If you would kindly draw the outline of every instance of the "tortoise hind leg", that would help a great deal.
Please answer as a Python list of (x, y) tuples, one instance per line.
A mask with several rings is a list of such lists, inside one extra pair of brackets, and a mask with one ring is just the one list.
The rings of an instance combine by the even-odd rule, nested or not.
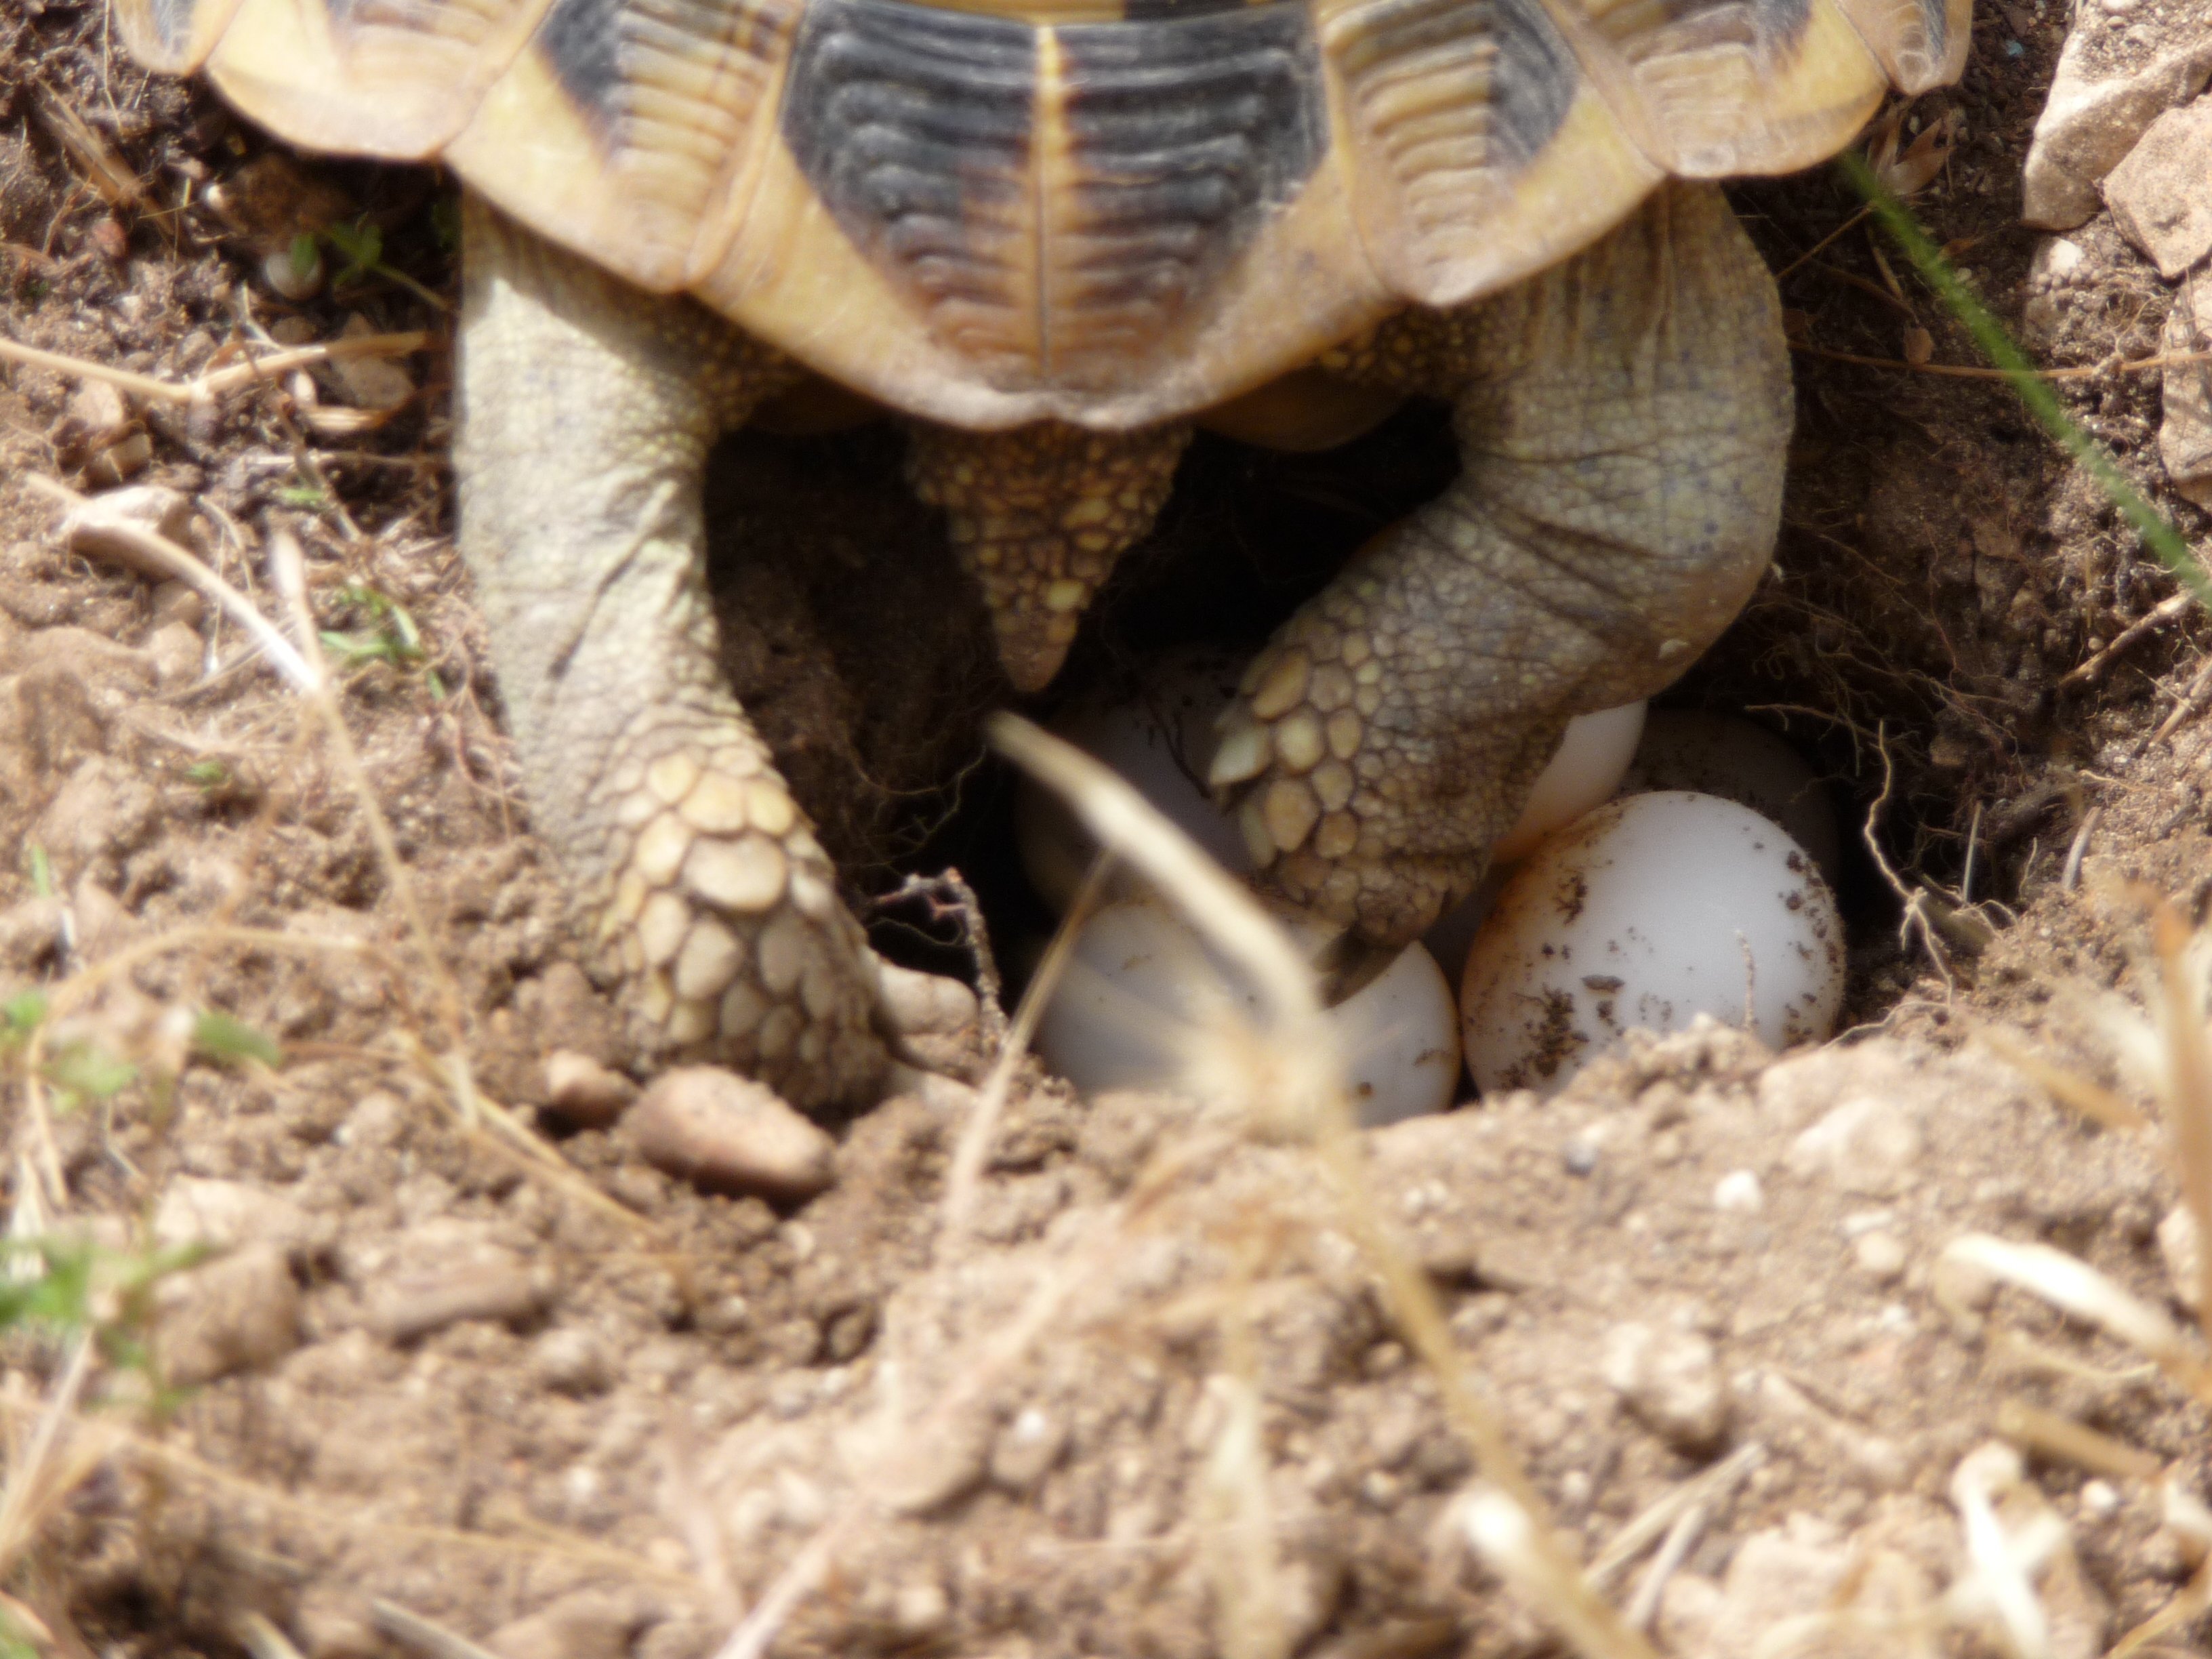
[(1674, 185), (1590, 249), (1508, 292), (1451, 313), (1407, 313), (1334, 356), (1357, 378), (1453, 398), (1464, 471), (1446, 494), (1382, 535), (1279, 631), (1246, 675), (1211, 778), (1233, 799), (1265, 884), (1375, 947), (1401, 945), (1474, 884), (1571, 716), (1637, 700), (1671, 683), (1735, 617), (1771, 557), (1792, 414), (1787, 358), (1773, 283), (1716, 189)]
[(657, 1055), (726, 1060), (808, 1107), (864, 1098), (884, 1069), (884, 1051), (872, 1027), (878, 984), (875, 958), (837, 896), (835, 872), (720, 672), (703, 563), (702, 468), (714, 437), (794, 377), (784, 360), (686, 301), (657, 300), (539, 240), (471, 198), (466, 205), (460, 394), (460, 546), (477, 586), (535, 825), (564, 861), (597, 944), (618, 971)]

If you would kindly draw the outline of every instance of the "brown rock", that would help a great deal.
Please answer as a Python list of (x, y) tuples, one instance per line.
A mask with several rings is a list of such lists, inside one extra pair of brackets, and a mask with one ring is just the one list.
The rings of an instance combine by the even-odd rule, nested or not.
[(2104, 194), (2119, 228), (2170, 279), (2178, 278), (2212, 251), (2212, 98), (2199, 97), (2194, 103), (2161, 113), (2104, 182)]
[(147, 661), (151, 665), (158, 684), (166, 691), (190, 684), (198, 678), (204, 656), (204, 643), (197, 628), (180, 623), (168, 623), (156, 628), (149, 635), (143, 648)]
[(885, 962), (879, 968), (880, 1005), (893, 1027), (904, 1036), (953, 1035), (975, 1024), (980, 1014), (976, 994), (967, 986), (946, 976), (909, 969)]
[(544, 1064), (547, 1109), (573, 1124), (601, 1128), (614, 1122), (637, 1097), (638, 1090), (631, 1079), (583, 1054), (562, 1048), (547, 1054)]
[(2098, 78), (2088, 66), (2094, 31), (2077, 27), (2068, 40), (2024, 163), (2022, 220), (2032, 227), (2068, 230), (2086, 222), (2100, 206), (2098, 185), (2118, 165), (2159, 115), (2194, 98), (2212, 76), (2212, 39), (2185, 39), (2134, 74)]
[(1607, 1333), (1601, 1367), (1604, 1379), (1636, 1417), (1672, 1447), (1692, 1455), (1711, 1450), (1724, 1439), (1729, 1425), (1731, 1401), (1713, 1344), (1694, 1331), (1628, 1322), (1616, 1325)]
[(827, 1189), (835, 1181), (835, 1144), (824, 1132), (789, 1107), (765, 1086), (716, 1067), (696, 1066), (674, 1069), (656, 1079), (623, 1121), (645, 1158), (658, 1168), (710, 1189), (749, 1193), (788, 1200), (805, 1199)]
[(165, 1375), (171, 1384), (188, 1386), (207, 1382), (235, 1372), (265, 1367), (291, 1351), (299, 1340), (301, 1296), (283, 1253), (271, 1245), (252, 1245), (163, 1281), (156, 1295), (156, 1334)]
[(255, 1243), (284, 1249), (307, 1242), (313, 1230), (308, 1213), (291, 1199), (261, 1184), (180, 1175), (173, 1180), (158, 1201), (152, 1225), (156, 1242), (167, 1248), (194, 1243), (220, 1248)]
[(160, 828), (160, 801), (152, 786), (135, 770), (106, 757), (94, 757), (76, 768), (34, 827), (32, 836), (70, 876), (123, 858), (147, 845)]
[(558, 1285), (550, 1263), (532, 1260), (482, 1222), (441, 1218), (414, 1225), (388, 1242), (340, 1246), (344, 1276), (365, 1285), (368, 1326), (390, 1343), (406, 1343), (461, 1321), (482, 1320), (518, 1324), (531, 1321), (555, 1301)]
[[(2212, 362), (2173, 362), (2163, 370), (2163, 417), (2159, 437), (2160, 457), (2178, 492), (2197, 505), (2212, 509)], [(2212, 267), (2199, 268), (2185, 281), (2168, 314), (2161, 343), (2162, 352), (2173, 356), (2212, 348)]]

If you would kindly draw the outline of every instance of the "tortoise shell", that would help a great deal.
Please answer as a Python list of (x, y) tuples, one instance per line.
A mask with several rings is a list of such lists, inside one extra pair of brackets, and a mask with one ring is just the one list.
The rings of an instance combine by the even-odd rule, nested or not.
[(940, 6), (890, 0), (116, 0), (129, 46), (149, 67), (205, 70), (237, 107), (306, 149), (444, 163), (509, 216), (649, 291), (690, 293), (820, 372), (892, 405), (949, 423), (994, 428), (1049, 417), (1105, 429), (1145, 424), (1202, 409), (1273, 378), (1408, 302), (1449, 307), (1504, 286), (1580, 248), (1620, 221), (1662, 177), (1784, 172), (1815, 162), (1849, 141), (1892, 82), (1909, 93), (1954, 78), (1967, 47), (1969, 0), (963, 0)]

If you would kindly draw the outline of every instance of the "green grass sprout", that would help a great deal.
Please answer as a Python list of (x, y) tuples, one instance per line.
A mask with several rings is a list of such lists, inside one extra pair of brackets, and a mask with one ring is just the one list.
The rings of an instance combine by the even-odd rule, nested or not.
[[(337, 603), (367, 611), (377, 623), (371, 633), (320, 630), (319, 636), (324, 646), (348, 666), (366, 661), (382, 660), (400, 667), (425, 664), (426, 655), (418, 626), (406, 608), (378, 590), (363, 586), (343, 587), (333, 596)], [(424, 665), (424, 678), (434, 701), (444, 699), (445, 687), (434, 670)]]
[(322, 238), (345, 263), (332, 278), (332, 288), (374, 276), (399, 285), (440, 313), (447, 312), (449, 306), (438, 294), (385, 261), (382, 233), (378, 226), (365, 219), (352, 225), (331, 225), (321, 232)]
[(2094, 477), (2154, 557), (2212, 614), (2212, 582), (2175, 527), (2135, 486), (2104, 447), (2070, 416), (2049, 384), (1997, 320), (1967, 287), (1900, 198), (1884, 184), (1860, 152), (1851, 150), (1838, 161), (1844, 178), (1866, 200), (1892, 240), (1905, 252), (1923, 278), (1967, 329), (1985, 356), (2004, 374), (2029, 410), (2074, 459)]
[(273, 1068), (283, 1065), (283, 1051), (272, 1038), (232, 1015), (213, 1010), (200, 1012), (194, 1024), (192, 1042), (196, 1050), (206, 1058), (225, 1065), (254, 1060)]

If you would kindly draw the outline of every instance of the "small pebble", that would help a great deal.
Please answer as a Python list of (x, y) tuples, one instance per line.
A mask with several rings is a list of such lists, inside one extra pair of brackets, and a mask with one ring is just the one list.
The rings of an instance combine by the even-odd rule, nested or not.
[[(197, 630), (206, 618), (207, 603), (203, 595), (180, 580), (168, 580), (155, 584), (149, 595), (151, 619), (155, 629), (179, 625)], [(184, 541), (189, 532), (189, 514), (170, 520), (164, 519), (161, 532), (173, 540)], [(155, 490), (157, 486), (136, 487)]]
[(1832, 1607), (1854, 1562), (1849, 1549), (1771, 1528), (1744, 1539), (1729, 1559), (1718, 1604), (1705, 1609), (1709, 1646), (1694, 1650), (1729, 1659), (1752, 1659), (1766, 1634), (1786, 1622)]
[(1693, 1455), (1711, 1449), (1722, 1441), (1729, 1425), (1730, 1400), (1712, 1342), (1692, 1331), (1630, 1322), (1614, 1326), (1607, 1337), (1601, 1364), (1601, 1375), (1633, 1415), (1674, 1449)]
[(325, 277), (325, 264), (318, 247), (310, 258), (295, 262), (291, 246), (288, 246), (269, 252), (263, 260), (262, 275), (270, 289), (283, 299), (296, 303), (313, 298), (320, 291)]
[(1859, 1269), (1877, 1283), (1887, 1285), (1901, 1277), (1909, 1258), (1905, 1243), (1893, 1233), (1879, 1230), (1862, 1235), (1853, 1246), (1854, 1259)]
[(339, 1145), (362, 1150), (376, 1150), (396, 1146), (406, 1133), (410, 1110), (397, 1096), (385, 1090), (374, 1090), (361, 1097), (334, 1136)]
[[(413, 398), (416, 388), (413, 378), (399, 362), (389, 358), (364, 356), (331, 359), (330, 368), (346, 402), (357, 408), (380, 411), (398, 408)], [(349, 317), (340, 335), (341, 340), (365, 337), (377, 332), (366, 319), (356, 313)]]
[(613, 1122), (638, 1096), (637, 1086), (629, 1079), (585, 1054), (564, 1048), (553, 1050), (545, 1056), (544, 1067), (548, 1109), (572, 1124), (601, 1128)]
[(544, 1386), (558, 1393), (580, 1397), (602, 1393), (613, 1380), (614, 1370), (603, 1342), (592, 1330), (568, 1325), (545, 1332), (532, 1346), (529, 1361), (531, 1373)]
[(306, 1241), (313, 1225), (306, 1211), (283, 1194), (259, 1184), (180, 1175), (172, 1181), (157, 1204), (152, 1225), (155, 1240), (165, 1249), (195, 1244), (222, 1248), (246, 1243), (266, 1243), (283, 1249)]
[(474, 1261), (436, 1279), (382, 1286), (370, 1296), (370, 1326), (390, 1343), (404, 1344), (458, 1322), (479, 1319), (512, 1324), (525, 1322), (540, 1312), (550, 1297), (550, 1285), (517, 1261), (502, 1267)]
[(981, 1006), (975, 992), (964, 984), (945, 975), (913, 970), (886, 962), (879, 966), (879, 1004), (893, 1027), (903, 1035), (952, 1035), (977, 1022)]
[(764, 1085), (716, 1067), (693, 1066), (672, 1069), (653, 1082), (623, 1120), (644, 1158), (656, 1167), (711, 1189), (751, 1193), (791, 1200), (807, 1199), (827, 1189), (836, 1181), (835, 1144), (827, 1133), (789, 1107)]
[(1023, 1493), (1036, 1485), (1057, 1462), (1066, 1445), (1065, 1430), (1042, 1409), (1030, 1406), (1021, 1410), (996, 1436), (990, 1455), (989, 1474), (994, 1482), (1012, 1492)]
[(568, 1593), (535, 1613), (501, 1626), (485, 1638), (484, 1648), (499, 1659), (624, 1659), (636, 1651), (636, 1636), (652, 1621), (653, 1602), (641, 1591), (591, 1589)]
[(202, 638), (195, 628), (173, 622), (153, 629), (142, 647), (154, 671), (157, 684), (166, 690), (190, 684), (198, 675), (205, 653)]
[(1716, 1183), (1712, 1200), (1716, 1208), (1724, 1212), (1753, 1213), (1763, 1208), (1764, 1200), (1763, 1188), (1756, 1174), (1749, 1170), (1738, 1170), (1727, 1173)]
[(951, 1606), (943, 1588), (933, 1581), (915, 1581), (901, 1586), (894, 1596), (891, 1623), (897, 1635), (911, 1642), (941, 1635), (951, 1620)]

